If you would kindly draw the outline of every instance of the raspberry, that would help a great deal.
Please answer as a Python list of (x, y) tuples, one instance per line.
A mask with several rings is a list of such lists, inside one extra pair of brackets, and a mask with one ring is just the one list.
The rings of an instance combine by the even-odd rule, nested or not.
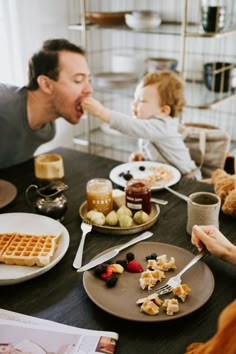
[(135, 273), (139, 273), (143, 271), (143, 269), (140, 263), (138, 262), (134, 259), (135, 260), (130, 261), (127, 266), (126, 269), (128, 272)]
[(118, 276), (115, 274), (113, 274), (105, 280), (106, 282), (106, 286), (110, 288), (114, 287), (116, 284), (118, 280)]
[(108, 264), (103, 263), (99, 265), (94, 268), (94, 272), (96, 276), (100, 277), (103, 273), (105, 273), (108, 266)]
[(103, 279), (106, 279), (112, 276), (113, 272), (113, 267), (112, 265), (108, 265), (106, 269), (105, 273), (104, 273), (99, 276)]

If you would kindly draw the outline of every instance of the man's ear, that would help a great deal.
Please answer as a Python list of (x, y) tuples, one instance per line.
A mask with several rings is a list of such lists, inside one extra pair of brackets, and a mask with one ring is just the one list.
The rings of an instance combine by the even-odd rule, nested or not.
[(37, 80), (39, 87), (44, 93), (51, 94), (53, 87), (52, 83), (50, 78), (45, 75), (39, 75), (37, 79)]
[(169, 105), (165, 105), (161, 107), (160, 112), (161, 114), (165, 116), (169, 116), (171, 112), (171, 109)]

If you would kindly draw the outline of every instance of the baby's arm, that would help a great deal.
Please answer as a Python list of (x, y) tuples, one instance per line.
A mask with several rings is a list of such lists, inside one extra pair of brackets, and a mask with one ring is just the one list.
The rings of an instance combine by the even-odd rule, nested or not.
[(84, 110), (97, 117), (103, 121), (107, 123), (109, 123), (110, 122), (111, 112), (109, 109), (104, 106), (98, 101), (91, 97), (87, 97), (83, 99), (81, 103), (83, 110)]

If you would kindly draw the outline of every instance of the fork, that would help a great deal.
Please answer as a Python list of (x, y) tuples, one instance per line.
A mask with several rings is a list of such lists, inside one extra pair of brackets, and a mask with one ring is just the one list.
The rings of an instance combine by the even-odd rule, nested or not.
[(73, 267), (77, 269), (81, 267), (82, 263), (83, 252), (85, 240), (86, 235), (92, 230), (92, 225), (87, 222), (89, 221), (83, 221), (81, 224), (82, 235), (81, 239), (76, 255), (73, 263)]
[(181, 284), (181, 276), (191, 267), (200, 260), (203, 256), (207, 254), (206, 250), (204, 249), (196, 255), (179, 273), (175, 276), (170, 278), (166, 284), (158, 288), (155, 292), (158, 296), (166, 294), (172, 291), (172, 289), (176, 287)]

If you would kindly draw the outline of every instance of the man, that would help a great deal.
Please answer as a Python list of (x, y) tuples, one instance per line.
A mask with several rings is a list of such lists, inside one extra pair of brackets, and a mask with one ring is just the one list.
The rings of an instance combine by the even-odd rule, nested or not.
[(19, 87), (0, 83), (0, 169), (26, 161), (32, 157), (35, 151), (40, 145), (49, 141), (55, 136), (55, 120), (60, 117), (73, 124), (77, 124), (84, 113), (80, 104), (82, 98), (86, 97), (93, 91), (89, 82), (90, 74), (87, 62), (82, 49), (65, 39), (52, 39), (44, 42), (42, 48), (31, 57), (29, 64), (29, 82), (27, 86)]

